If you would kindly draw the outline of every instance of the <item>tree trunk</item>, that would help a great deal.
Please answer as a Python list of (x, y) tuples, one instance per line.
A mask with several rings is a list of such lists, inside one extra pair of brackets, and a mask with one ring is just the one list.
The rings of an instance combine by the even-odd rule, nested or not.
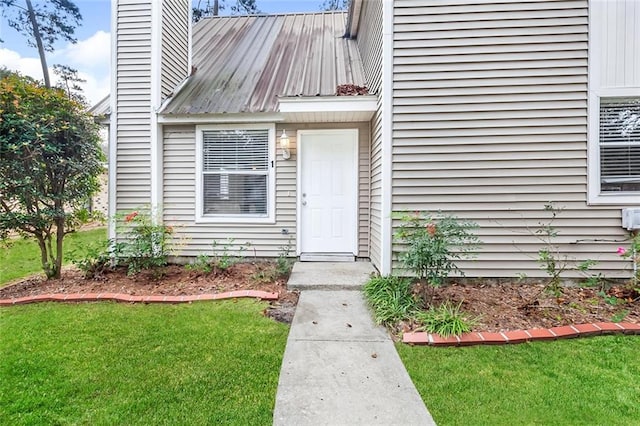
[(49, 88), (51, 87), (49, 74), (46, 60), (44, 47), (43, 45), (39, 27), (32, 4), (30, 0), (26, 0), (29, 18), (33, 31), (33, 35), (35, 39), (39, 55), (43, 73), (44, 82), (46, 87)]
[(56, 219), (56, 246), (55, 267), (53, 276), (51, 278), (59, 279), (61, 275), (61, 270), (63, 258), (63, 240), (65, 235), (64, 228), (64, 218), (62, 219)]
[(218, 16), (219, 12), (219, 0), (214, 0), (213, 12), (213, 16)]
[(41, 234), (37, 234), (36, 239), (41, 252), (41, 263), (44, 271), (47, 278), (51, 277), (52, 273), (49, 260), (49, 256), (45, 239)]

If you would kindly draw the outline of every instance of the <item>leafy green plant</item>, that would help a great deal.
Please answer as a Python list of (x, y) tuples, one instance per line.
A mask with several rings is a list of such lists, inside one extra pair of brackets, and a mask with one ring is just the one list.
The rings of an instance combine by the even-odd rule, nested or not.
[(286, 245), (281, 246), (278, 256), (276, 260), (276, 272), (278, 277), (288, 277), (291, 272), (293, 265), (293, 261), (290, 257), (291, 250), (292, 246), (292, 240), (290, 236)]
[(186, 265), (185, 266), (186, 269), (189, 270), (207, 274), (212, 272), (213, 268), (211, 264), (211, 259), (209, 255), (203, 253), (199, 254), (193, 262)]
[(377, 324), (382, 324), (386, 326), (393, 326), (398, 322), (413, 316), (416, 310), (420, 309), (422, 304), (420, 299), (415, 296), (412, 290), (412, 283), (410, 279), (393, 276), (377, 276), (371, 278), (364, 286), (363, 291), (367, 301), (373, 310), (375, 320)]
[(71, 251), (72, 263), (82, 271), (83, 271), (85, 279), (91, 279), (100, 276), (111, 267), (111, 255), (109, 250), (110, 240), (104, 239), (96, 243), (90, 244), (81, 250), (78, 249)]
[(623, 321), (630, 312), (630, 310), (628, 309), (624, 309), (616, 313), (611, 317), (611, 321), (616, 323), (621, 322)]
[(136, 274), (143, 270), (159, 268), (167, 265), (173, 231), (172, 226), (156, 223), (149, 212), (141, 211), (134, 211), (125, 215), (119, 223), (122, 240), (114, 244), (113, 253), (117, 264), (126, 264), (130, 275)]
[(428, 310), (417, 313), (415, 317), (417, 322), (422, 325), (417, 329), (432, 333), (436, 333), (445, 338), (451, 336), (457, 336), (470, 331), (476, 323), (475, 319), (471, 318), (465, 313), (461, 311), (462, 301), (457, 305), (447, 301), (438, 306), (431, 306)]
[(630, 259), (633, 263), (633, 270), (632, 277), (630, 281), (629, 286), (633, 289), (638, 293), (640, 293), (640, 270), (638, 266), (640, 263), (640, 233), (634, 231), (631, 235), (629, 248), (621, 247), (618, 248), (617, 252), (621, 257)]
[[(472, 257), (473, 253), (480, 246), (480, 240), (471, 232), (478, 227), (475, 223), (459, 219), (450, 215), (434, 214), (418, 212), (414, 214), (394, 214), (394, 218), (402, 221), (394, 237), (396, 242), (402, 245), (402, 250), (398, 252), (398, 259), (406, 269), (412, 272), (420, 280), (425, 281), (430, 286), (436, 287), (442, 285), (448, 276), (454, 271), (463, 277), (464, 273), (457, 266), (455, 262), (460, 259)], [(426, 292), (423, 296), (426, 302), (429, 298)], [(427, 285), (425, 292), (429, 290)]]
[(226, 242), (221, 245), (218, 242), (214, 240), (212, 244), (213, 248), (212, 264), (215, 269), (224, 273), (233, 265), (243, 260), (243, 252), (246, 251), (250, 244), (246, 243), (242, 245), (237, 245), (234, 251), (234, 238), (229, 238)]

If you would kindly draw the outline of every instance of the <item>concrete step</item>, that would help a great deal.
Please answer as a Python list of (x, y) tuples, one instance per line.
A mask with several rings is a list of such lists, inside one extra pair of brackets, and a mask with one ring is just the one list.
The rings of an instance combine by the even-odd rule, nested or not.
[(287, 285), (289, 289), (306, 290), (360, 290), (370, 277), (376, 270), (370, 262), (295, 262)]

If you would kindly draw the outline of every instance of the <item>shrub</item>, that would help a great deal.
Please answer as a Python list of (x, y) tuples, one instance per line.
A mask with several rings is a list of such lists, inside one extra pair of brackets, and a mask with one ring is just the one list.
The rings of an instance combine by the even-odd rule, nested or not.
[(417, 212), (413, 214), (405, 214), (395, 215), (395, 218), (400, 219), (401, 223), (394, 237), (396, 241), (404, 246), (404, 250), (399, 252), (398, 257), (404, 268), (414, 273), (418, 279), (427, 283), (423, 297), (426, 302), (429, 298), (427, 292), (429, 286), (436, 287), (442, 285), (446, 279), (452, 272), (457, 272), (463, 277), (464, 273), (457, 267), (455, 260), (472, 257), (472, 252), (479, 247), (480, 240), (471, 232), (478, 227), (475, 223), (468, 221), (462, 221), (451, 215), (437, 215), (426, 213)]
[(77, 250), (70, 253), (72, 257), (72, 263), (82, 271), (83, 271), (85, 280), (97, 277), (103, 274), (105, 270), (109, 269), (111, 262), (111, 255), (109, 251), (110, 242), (106, 239), (90, 245), (84, 250), (84, 254), (79, 254)]
[(421, 301), (413, 294), (411, 280), (404, 278), (392, 276), (380, 276), (371, 278), (363, 287), (365, 297), (373, 310), (376, 323), (391, 326), (402, 320), (409, 318), (421, 307)]
[(113, 253), (116, 264), (122, 263), (127, 265), (129, 274), (135, 274), (143, 270), (166, 266), (170, 252), (170, 244), (173, 230), (171, 226), (155, 223), (150, 213), (141, 211), (133, 211), (118, 221), (121, 228), (122, 241), (115, 243)]
[(465, 313), (460, 310), (462, 302), (456, 305), (450, 302), (445, 302), (436, 307), (432, 306), (428, 310), (417, 313), (415, 317), (416, 321), (421, 325), (417, 330), (423, 330), (432, 333), (436, 333), (445, 338), (451, 336), (456, 336), (471, 331), (471, 329), (476, 322), (476, 320), (468, 317)]

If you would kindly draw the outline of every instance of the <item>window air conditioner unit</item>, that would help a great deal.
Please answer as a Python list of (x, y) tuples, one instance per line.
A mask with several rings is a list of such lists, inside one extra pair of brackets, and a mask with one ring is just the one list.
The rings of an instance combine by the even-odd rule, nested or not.
[(622, 211), (622, 226), (629, 231), (640, 230), (640, 208), (623, 208)]

